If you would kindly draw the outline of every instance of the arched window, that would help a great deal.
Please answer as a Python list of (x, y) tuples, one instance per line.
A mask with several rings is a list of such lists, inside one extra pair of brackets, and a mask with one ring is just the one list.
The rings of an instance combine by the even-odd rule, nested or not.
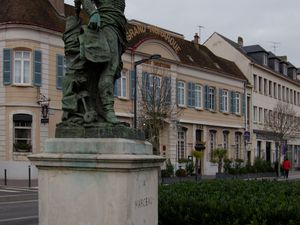
[(31, 152), (32, 150), (32, 115), (26, 114), (14, 114), (13, 117), (13, 141), (14, 149), (13, 147), (14, 152)]

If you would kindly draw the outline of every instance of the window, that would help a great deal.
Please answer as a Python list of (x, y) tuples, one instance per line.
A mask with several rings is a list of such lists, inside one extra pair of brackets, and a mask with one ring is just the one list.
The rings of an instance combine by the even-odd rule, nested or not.
[(185, 106), (185, 83), (181, 81), (178, 81), (177, 84), (177, 104), (180, 106)]
[(226, 90), (219, 90), (222, 91), (221, 98), (221, 111), (224, 112), (229, 112), (229, 92)]
[(228, 150), (229, 148), (229, 132), (227, 131), (223, 131), (223, 148)]
[(215, 88), (211, 87), (209, 87), (208, 90), (208, 109), (213, 110), (215, 110)]
[(268, 84), (267, 79), (264, 79), (264, 85), (263, 94), (266, 95), (268, 94), (267, 85)]
[(267, 66), (268, 64), (268, 55), (264, 53), (263, 56), (263, 65)]
[(210, 159), (212, 159), (212, 155), (214, 150), (216, 147), (216, 132), (214, 131), (209, 131), (209, 135), (210, 145), (209, 144), (210, 150)]
[(126, 74), (127, 75), (126, 71), (122, 71), (121, 76), (120, 78), (115, 81), (115, 88), (114, 90), (115, 96), (123, 98), (126, 98), (127, 96), (127, 78)]
[(186, 129), (182, 128), (181, 127), (178, 131), (178, 144), (177, 149), (178, 159), (182, 159), (185, 158), (186, 146)]
[(277, 85), (274, 81), (273, 86), (273, 97), (276, 98), (277, 98)]
[(259, 107), (258, 118), (258, 122), (261, 123), (262, 123), (262, 118), (263, 120), (262, 112), (263, 114), (262, 108)]
[(264, 122), (265, 124), (268, 120), (268, 110), (266, 109), (264, 109)]
[(279, 72), (279, 64), (277, 60), (275, 60), (274, 63), (274, 70), (277, 72)]
[(282, 88), (282, 100), (285, 101), (286, 101), (285, 91), (285, 87), (283, 85)]
[(273, 86), (272, 81), (269, 81), (269, 85), (268, 89), (269, 93), (268, 95), (271, 97), (272, 97), (273, 91)]
[(238, 159), (240, 158), (241, 146), (241, 141), (242, 137), (241, 139), (242, 134), (240, 132), (236, 132), (238, 133), (235, 133), (235, 158)]
[(14, 83), (17, 84), (29, 84), (31, 83), (30, 68), (31, 52), (27, 51), (15, 51), (14, 54)]
[(241, 94), (240, 93), (236, 93), (235, 98), (236, 109), (235, 113), (237, 114), (241, 114)]
[(258, 81), (258, 85), (259, 87), (258, 86), (259, 92), (260, 93), (262, 93), (262, 77), (259, 77)]
[(282, 85), (278, 84), (278, 99), (281, 100), (282, 100), (282, 96), (281, 92), (282, 92), (281, 86)]
[(196, 108), (200, 108), (204, 107), (202, 105), (202, 86), (197, 84), (195, 86), (195, 106)]
[(297, 94), (295, 90), (294, 93), (294, 105), (297, 105)]
[(255, 122), (259, 121), (257, 119), (257, 108), (255, 105), (253, 108), (253, 122), (257, 123)]
[(57, 89), (61, 90), (62, 88), (62, 81), (65, 74), (66, 68), (66, 64), (64, 56), (62, 55), (57, 54), (56, 59), (56, 67), (57, 65), (56, 72), (56, 83)]
[(287, 75), (287, 65), (286, 64), (282, 64), (282, 71), (283, 75)]
[(254, 91), (257, 92), (257, 75), (253, 74), (253, 81)]
[(300, 92), (297, 92), (298, 107), (299, 105), (300, 107)]
[(27, 114), (16, 114), (14, 115), (13, 116), (13, 134), (14, 152), (31, 152), (32, 150), (32, 141), (31, 137), (32, 129), (32, 116)]

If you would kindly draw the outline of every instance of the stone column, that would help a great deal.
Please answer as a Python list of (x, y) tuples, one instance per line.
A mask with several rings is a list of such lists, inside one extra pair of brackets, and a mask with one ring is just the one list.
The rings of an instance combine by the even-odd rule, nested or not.
[(92, 138), (58, 138), (47, 140), (44, 153), (33, 155), (28, 158), (36, 165), (39, 171), (39, 225), (154, 225), (158, 225), (158, 175), (159, 169), (165, 158), (152, 155), (152, 144), (141, 140), (130, 140), (118, 138), (104, 138), (100, 139)]

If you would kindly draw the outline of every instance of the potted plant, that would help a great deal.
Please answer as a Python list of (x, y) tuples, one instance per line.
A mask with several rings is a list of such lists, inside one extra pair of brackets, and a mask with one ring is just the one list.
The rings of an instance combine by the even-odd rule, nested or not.
[(206, 142), (202, 141), (200, 141), (196, 143), (195, 146), (195, 150), (200, 151), (205, 150), (205, 146)]
[(218, 171), (217, 175), (220, 174), (221, 174), (221, 172), (223, 165), (224, 160), (226, 157), (227, 153), (227, 149), (222, 148), (218, 148), (213, 150), (212, 155), (211, 162), (219, 164), (218, 165)]

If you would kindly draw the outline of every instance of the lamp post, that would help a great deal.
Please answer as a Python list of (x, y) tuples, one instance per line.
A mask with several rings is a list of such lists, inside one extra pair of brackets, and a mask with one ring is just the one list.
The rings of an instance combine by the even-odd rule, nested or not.
[(147, 58), (134, 62), (134, 128), (137, 128), (137, 66), (148, 61), (153, 60), (160, 59), (161, 57), (161, 55), (157, 54), (153, 54), (155, 55), (152, 55)]

